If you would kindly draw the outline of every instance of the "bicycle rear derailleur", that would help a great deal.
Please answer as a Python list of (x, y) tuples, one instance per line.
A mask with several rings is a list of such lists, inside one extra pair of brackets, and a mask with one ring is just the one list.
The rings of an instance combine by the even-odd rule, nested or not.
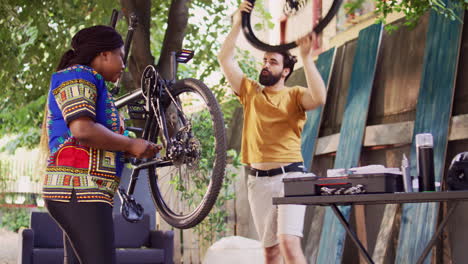
[(188, 132), (183, 130), (178, 132), (172, 140), (171, 145), (168, 151), (168, 157), (172, 160), (174, 165), (179, 165), (184, 164), (190, 167), (195, 167), (200, 156), (200, 144), (198, 140), (192, 136), (190, 136)]

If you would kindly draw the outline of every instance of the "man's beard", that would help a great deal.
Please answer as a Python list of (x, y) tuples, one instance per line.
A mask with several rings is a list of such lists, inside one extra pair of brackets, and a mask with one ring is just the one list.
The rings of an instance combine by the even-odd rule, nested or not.
[[(277, 74), (278, 75), (273, 75), (270, 71), (266, 69), (262, 69), (262, 70), (259, 75), (259, 83), (265, 86), (272, 86), (276, 84), (281, 78), (281, 73)], [(262, 74), (262, 72), (267, 72), (267, 74)]]

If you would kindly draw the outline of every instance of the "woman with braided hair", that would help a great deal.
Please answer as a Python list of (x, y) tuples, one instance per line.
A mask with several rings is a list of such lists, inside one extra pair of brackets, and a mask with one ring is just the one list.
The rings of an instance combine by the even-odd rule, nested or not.
[(123, 60), (124, 54), (122, 37), (110, 26), (93, 26), (79, 31), (72, 39), (72, 48), (63, 55), (56, 72), (52, 74), (48, 99), (47, 124), (49, 156), (43, 187), (43, 196), (48, 211), (64, 232), (64, 263), (98, 264), (115, 263), (115, 254), (112, 212), (113, 198), (118, 186), (123, 166), (123, 154), (141, 158), (151, 158), (159, 151), (161, 147), (142, 139), (134, 139), (124, 136), (123, 123), (120, 118), (112, 97), (106, 87), (105, 81), (117, 82), (124, 68)]

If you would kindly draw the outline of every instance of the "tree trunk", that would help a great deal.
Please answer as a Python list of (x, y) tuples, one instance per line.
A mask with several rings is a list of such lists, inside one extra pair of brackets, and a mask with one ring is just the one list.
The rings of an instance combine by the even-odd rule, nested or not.
[(150, 64), (154, 64), (154, 58), (151, 53), (150, 46), (150, 32), (151, 10), (151, 0), (140, 0), (136, 1), (128, 0), (121, 0), (121, 4), (123, 12), (128, 21), (130, 14), (135, 13), (138, 20), (137, 26), (134, 32), (133, 39), (131, 45), (131, 56), (128, 57), (127, 65), (132, 76), (135, 90), (136, 89), (140, 88), (140, 77), (145, 67)]
[(188, 21), (188, 4), (189, 0), (172, 0), (167, 20), (168, 26), (166, 30), (161, 52), (161, 55), (159, 59), (158, 66), (160, 73), (163, 77), (167, 79), (171, 78), (170, 59), (170, 52), (175, 51), (179, 51), (182, 47), (182, 43), (185, 36), (186, 29)]
[[(136, 88), (139, 88), (141, 75), (145, 67), (150, 64), (154, 64), (155, 60), (151, 53), (150, 46), (151, 1), (147, 0), (131, 1), (133, 0), (121, 0), (121, 6), (128, 21), (129, 14), (134, 13), (138, 16), (138, 25), (134, 34), (131, 49), (131, 55), (127, 63), (134, 83)], [(165, 78), (170, 78), (170, 51), (177, 51), (181, 49), (188, 21), (188, 4), (189, 0), (172, 0), (167, 21), (168, 25), (165, 34), (158, 66), (161, 75)]]

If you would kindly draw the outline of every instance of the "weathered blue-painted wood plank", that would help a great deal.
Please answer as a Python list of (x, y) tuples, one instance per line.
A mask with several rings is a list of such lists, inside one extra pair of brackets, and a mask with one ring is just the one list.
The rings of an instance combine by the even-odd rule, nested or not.
[[(359, 34), (356, 51), (354, 58), (344, 115), (340, 133), (340, 139), (334, 166), (336, 168), (347, 168), (354, 167), (358, 165), (366, 123), (368, 110), (374, 79), (382, 34), (382, 24), (376, 24), (362, 30)], [(345, 230), (330, 208), (326, 208), (324, 223), (321, 238), (317, 263), (324, 264), (328, 263), (332, 264), (341, 263), (342, 256), (346, 235)], [(349, 218), (350, 206), (343, 206), (339, 207), (345, 218)]]
[[(307, 171), (310, 171), (315, 151), (316, 144), (321, 122), (323, 111), (323, 106), (322, 106), (315, 109), (307, 112), (307, 121), (304, 126), (301, 138), (302, 142), (301, 146), (302, 154)], [(328, 91), (330, 80), (335, 58), (336, 51), (335, 47), (319, 55), (316, 66), (321, 75), (322, 78)]]
[[(411, 156), (411, 169), (412, 175), (416, 175), (416, 160), (415, 135), (419, 133), (432, 133), (434, 140), (434, 164), (436, 181), (441, 182), (444, 166), (447, 143), (447, 139), (453, 99), (462, 31), (462, 24), (457, 21), (452, 21), (433, 12), (430, 16), (423, 66), (423, 70), (417, 104)], [(437, 221), (438, 203), (429, 203), (427, 204), (407, 204), (403, 205), (402, 217), (397, 254), (395, 263), (415, 263), (423, 251), (434, 232)], [(463, 21), (463, 11), (459, 10), (457, 14)], [(425, 263), (430, 263), (431, 254), (425, 259)]]

